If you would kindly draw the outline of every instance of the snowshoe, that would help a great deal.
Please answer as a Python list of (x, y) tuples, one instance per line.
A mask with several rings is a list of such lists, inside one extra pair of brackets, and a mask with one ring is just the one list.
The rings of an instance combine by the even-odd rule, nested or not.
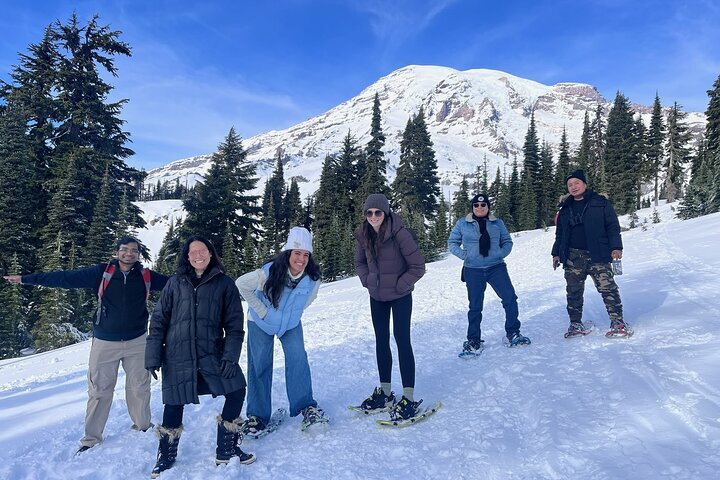
[(484, 344), (484, 340), (468, 340), (463, 343), (463, 347), (462, 351), (458, 355), (458, 357), (463, 358), (475, 358), (480, 356), (485, 347)]
[(581, 322), (571, 322), (569, 327), (567, 331), (564, 335), (565, 338), (569, 338), (578, 337), (584, 336), (592, 332), (593, 328), (593, 324), (590, 322), (584, 324)]

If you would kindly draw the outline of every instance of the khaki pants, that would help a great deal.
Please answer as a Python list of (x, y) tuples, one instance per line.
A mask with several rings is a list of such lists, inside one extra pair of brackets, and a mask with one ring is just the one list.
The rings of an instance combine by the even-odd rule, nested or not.
[(138, 430), (146, 430), (150, 425), (150, 376), (144, 365), (146, 334), (128, 341), (106, 341), (94, 338), (91, 347), (88, 371), (88, 398), (85, 422), (85, 434), (79, 443), (91, 447), (102, 441), (102, 434), (110, 412), (120, 362), (126, 375), (125, 391), (128, 414)]

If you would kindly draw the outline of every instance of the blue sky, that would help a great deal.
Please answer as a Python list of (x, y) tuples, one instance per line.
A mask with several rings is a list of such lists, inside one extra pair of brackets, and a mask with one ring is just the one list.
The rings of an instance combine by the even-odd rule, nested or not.
[(56, 19), (66, 22), (74, 9), (84, 24), (95, 13), (133, 47), (133, 57), (118, 59), (119, 77), (110, 82), (116, 87), (112, 99), (129, 98), (123, 113), (136, 155), (127, 162), (148, 169), (185, 157), (212, 152), (233, 125), (244, 138), (273, 129), (283, 129), (322, 113), (356, 94), (382, 76), (409, 64), (440, 65), (458, 69), (491, 68), (550, 85), (559, 82), (582, 82), (592, 84), (609, 100), (620, 90), (634, 102), (650, 105), (657, 90), (664, 105), (676, 101), (689, 111), (704, 111), (708, 105), (706, 92), (720, 73), (720, 3), (714, 0), (660, 1), (634, 0), (557, 1), (410, 0), (267, 0), (263, 1), (131, 0), (84, 1), (36, 0), (32, 2), (5, 1), (0, 19), (0, 78), (6, 80), (21, 51), (41, 39), (44, 28)]

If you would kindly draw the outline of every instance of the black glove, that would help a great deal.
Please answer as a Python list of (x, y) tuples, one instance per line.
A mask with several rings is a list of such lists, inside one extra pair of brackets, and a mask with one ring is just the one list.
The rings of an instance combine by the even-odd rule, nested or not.
[(223, 360), (221, 366), (221, 373), (222, 377), (227, 379), (235, 377), (238, 373), (239, 367), (237, 363), (227, 360)]
[(146, 369), (152, 376), (156, 381), (158, 378), (157, 373), (160, 369), (161, 368), (156, 366), (154, 367), (146, 367)]

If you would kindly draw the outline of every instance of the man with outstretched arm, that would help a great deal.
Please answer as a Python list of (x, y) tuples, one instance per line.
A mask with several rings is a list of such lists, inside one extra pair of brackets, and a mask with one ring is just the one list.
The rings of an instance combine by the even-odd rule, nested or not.
[(120, 363), (126, 375), (125, 389), (127, 406), (133, 429), (145, 431), (151, 427), (150, 400), (150, 379), (148, 371), (144, 367), (144, 359), (148, 320), (147, 300), (150, 290), (162, 290), (168, 277), (144, 268), (139, 261), (139, 243), (134, 237), (124, 237), (116, 242), (117, 257), (108, 263), (102, 263), (80, 269), (2, 277), (10, 283), (72, 289), (79, 288), (90, 288), (98, 292), (98, 309), (93, 321), (93, 335), (88, 368), (88, 398), (85, 421), (85, 434), (80, 441), (81, 445), (77, 453), (86, 451), (102, 441), (102, 434), (109, 415)]

